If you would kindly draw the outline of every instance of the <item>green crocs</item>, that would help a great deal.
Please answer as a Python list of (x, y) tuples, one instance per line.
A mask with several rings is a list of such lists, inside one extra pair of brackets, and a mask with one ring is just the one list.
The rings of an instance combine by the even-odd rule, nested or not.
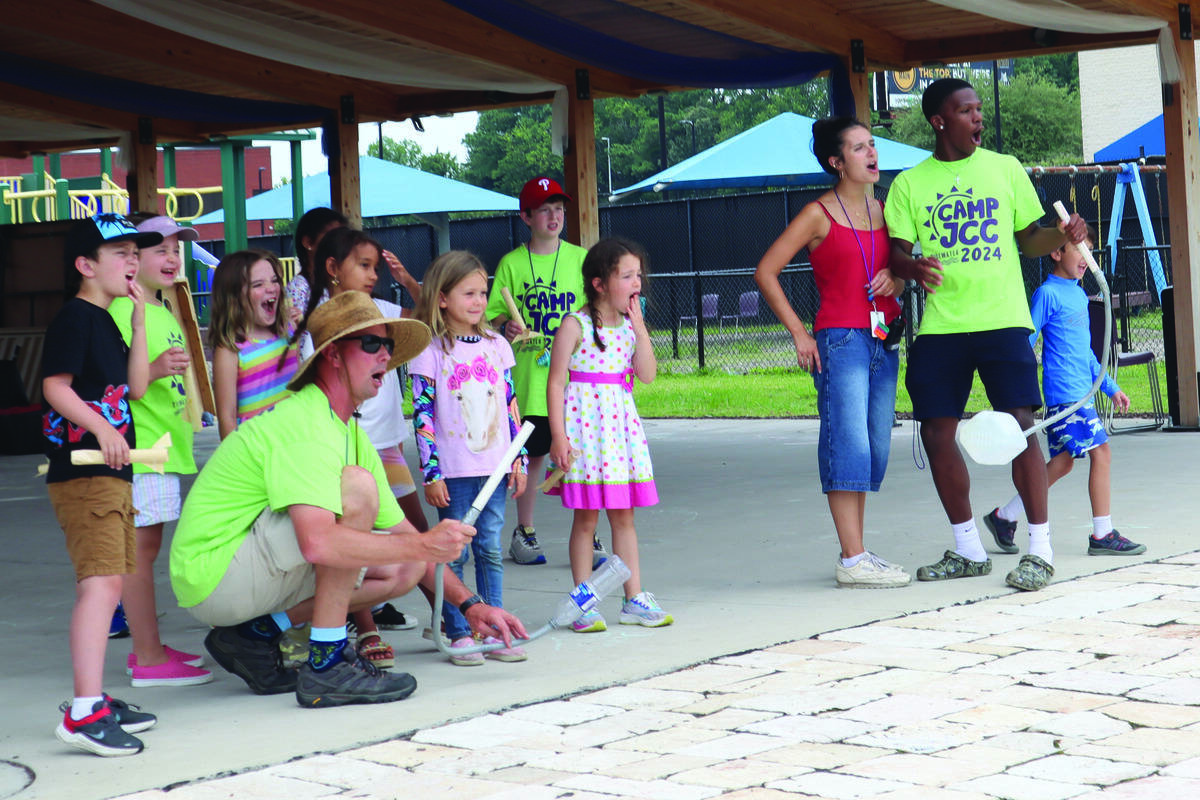
[(916, 573), (917, 581), (937, 581), (958, 578), (983, 576), (990, 574), (992, 567), (992, 562), (990, 558), (982, 561), (974, 561), (951, 550), (947, 550), (941, 560), (931, 565), (919, 567)]
[(1022, 556), (1017, 567), (1006, 576), (1006, 584), (1023, 591), (1035, 591), (1044, 588), (1049, 582), (1054, 573), (1053, 566), (1038, 556), (1027, 554)]

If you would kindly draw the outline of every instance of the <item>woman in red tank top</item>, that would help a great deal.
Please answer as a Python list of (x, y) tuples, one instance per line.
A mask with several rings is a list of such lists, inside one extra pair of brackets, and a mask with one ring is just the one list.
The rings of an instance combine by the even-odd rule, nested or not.
[[(873, 194), (880, 174), (871, 130), (852, 117), (818, 120), (813, 126), (813, 149), (823, 169), (839, 178), (836, 186), (802, 209), (760, 260), (754, 277), (768, 305), (792, 335), (800, 368), (811, 372), (817, 389), (820, 420), (818, 459), (821, 480), (842, 549), (834, 570), (837, 586), (877, 588), (908, 585), (910, 575), (864, 548), (863, 538), (866, 491), (878, 491), (886, 470), (894, 413), (899, 352), (886, 340), (889, 326), (901, 325), (896, 297), (904, 287), (887, 269), (890, 245), (881, 203)], [(808, 248), (820, 301), (811, 334), (790, 304), (780, 282), (780, 274), (797, 252)]]

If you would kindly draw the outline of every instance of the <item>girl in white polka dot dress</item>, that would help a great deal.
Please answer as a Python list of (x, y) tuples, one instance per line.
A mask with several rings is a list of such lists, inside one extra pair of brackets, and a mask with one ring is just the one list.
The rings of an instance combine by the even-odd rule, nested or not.
[[(554, 338), (548, 386), (548, 412), (552, 438), (550, 457), (567, 471), (561, 485), (548, 493), (561, 495), (564, 507), (575, 509), (568, 551), (575, 585), (588, 578), (592, 568), (593, 538), (601, 508), (606, 511), (612, 532), (612, 551), (628, 565), (632, 575), (625, 584), (625, 600), (619, 622), (655, 628), (673, 623), (673, 617), (661, 609), (653, 595), (641, 589), (634, 507), (654, 505), (658, 500), (647, 441), (632, 395), (634, 375), (645, 384), (655, 379), (657, 365), (640, 304), (641, 281), (646, 269), (646, 256), (638, 245), (617, 239), (604, 239), (589, 251), (582, 265), (587, 305), (563, 319)], [(606, 631), (605, 619), (594, 608), (574, 623), (576, 632)]]

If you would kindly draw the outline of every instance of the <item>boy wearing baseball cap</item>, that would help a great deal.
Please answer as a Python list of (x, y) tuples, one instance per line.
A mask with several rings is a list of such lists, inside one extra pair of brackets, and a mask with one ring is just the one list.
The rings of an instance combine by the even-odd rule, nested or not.
[[(105, 212), (80, 221), (69, 230), (64, 245), (65, 265), (72, 278), (79, 277), (79, 290), (54, 319), (46, 332), (43, 359), (43, 394), (49, 407), (44, 418), (44, 432), (49, 442), (48, 492), (76, 574), (75, 601), (70, 624), (70, 644), (74, 681), (74, 699), (59, 707), (65, 714), (55, 733), (62, 742), (104, 756), (133, 755), (144, 749), (141, 741), (130, 734), (152, 727), (157, 720), (102, 692), (103, 667), (110, 621), (122, 592), (123, 576), (135, 571), (135, 546), (129, 453), (135, 439), (129, 401), (142, 397), (149, 383), (144, 292), (137, 283), (138, 250), (161, 242), (161, 233), (141, 232), (122, 215)], [(127, 347), (108, 309), (116, 297), (130, 297), (131, 344)], [(73, 450), (101, 451), (104, 464), (78, 467), (71, 460)]]
[[(518, 404), (526, 419), (534, 423), (536, 429), (526, 444), (529, 456), (529, 475), (536, 475), (542, 470), (551, 440), (547, 411), (547, 387), (550, 348), (561, 318), (582, 306), (585, 300), (581, 267), (587, 250), (559, 239), (564, 227), (565, 203), (572, 201), (557, 181), (545, 176), (529, 179), (519, 194), (520, 217), (530, 230), (530, 240), (502, 257), (497, 267), (486, 312), (493, 325), (500, 327), (513, 347), (515, 362), (512, 372)], [(527, 491), (517, 500), (518, 524), (513, 533), (510, 554), (517, 564), (543, 564), (547, 561), (534, 533), (533, 514), (537, 492)], [(501, 292), (505, 287), (512, 293), (521, 317), (513, 320)], [(531, 335), (514, 343), (515, 337), (525, 333)]]

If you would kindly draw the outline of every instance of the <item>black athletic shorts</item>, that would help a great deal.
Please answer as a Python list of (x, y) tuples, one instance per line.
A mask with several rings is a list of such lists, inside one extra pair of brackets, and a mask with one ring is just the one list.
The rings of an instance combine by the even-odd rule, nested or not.
[(1029, 341), (1030, 330), (1022, 328), (1007, 328), (978, 332), (954, 334), (922, 334), (916, 337), (908, 353), (905, 383), (913, 404), (914, 417), (918, 420), (937, 418), (961, 418), (977, 371), (993, 408), (1001, 411), (1025, 407), (1039, 409), (1042, 401), (1038, 380), (1036, 359)]
[(548, 455), (552, 440), (548, 417), (544, 416), (526, 415), (522, 421), (532, 422), (535, 428), (525, 445), (527, 453), (530, 457), (538, 457)]

